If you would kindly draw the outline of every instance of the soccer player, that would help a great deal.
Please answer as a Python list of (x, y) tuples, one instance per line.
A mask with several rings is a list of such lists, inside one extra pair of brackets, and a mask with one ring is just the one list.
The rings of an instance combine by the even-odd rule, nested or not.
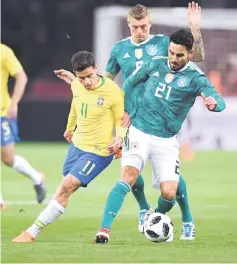
[[(165, 35), (151, 35), (150, 30), (152, 23), (151, 14), (148, 8), (142, 5), (136, 5), (130, 9), (127, 19), (131, 34), (131, 37), (122, 40), (116, 43), (113, 48), (107, 65), (105, 76), (114, 79), (121, 70), (124, 82), (134, 71), (138, 71), (145, 62), (154, 56), (167, 56), (168, 54), (169, 37)], [(181, 209), (183, 222), (181, 240), (189, 240), (195, 238), (195, 228), (192, 215), (189, 206), (186, 184), (181, 175), (177, 192), (177, 201)], [(190, 59), (196, 61), (202, 61), (204, 58), (204, 50), (203, 43), (199, 27), (201, 14), (201, 8), (197, 3), (193, 2), (188, 4), (188, 19), (191, 31), (194, 37), (193, 51), (191, 55)], [(151, 209), (146, 199), (144, 191), (144, 182), (143, 178), (140, 174), (131, 190), (139, 205), (140, 210), (138, 228), (139, 232), (143, 233), (143, 227), (145, 214)], [(141, 82), (135, 90), (125, 91), (125, 111), (132, 117), (140, 104), (144, 93), (144, 84)], [(73, 74), (64, 70), (55, 71), (58, 77), (69, 83), (76, 77)]]
[[(94, 57), (90, 52), (82, 51), (73, 55), (71, 61), (73, 69), (77, 77), (72, 83), (71, 86), (73, 97), (66, 130), (63, 136), (68, 140), (73, 142), (69, 149), (63, 168), (63, 174), (65, 177), (61, 184), (58, 188), (54, 197), (32, 225), (28, 229), (13, 240), (13, 242), (32, 242), (45, 227), (52, 222), (64, 212), (71, 194), (81, 187), (85, 187), (105, 169), (113, 160), (114, 152), (120, 148), (127, 130), (121, 126), (121, 120), (124, 114), (124, 92), (113, 81), (108, 78), (98, 75)], [(112, 135), (114, 124), (116, 128), (116, 135), (113, 139)]]
[[(13, 50), (1, 43), (1, 103), (1, 161), (8, 166), (11, 167), (27, 177), (33, 182), (34, 188), (36, 192), (38, 204), (44, 200), (46, 195), (46, 191), (44, 185), (44, 175), (35, 170), (24, 158), (16, 154), (15, 153), (15, 142), (19, 141), (18, 134), (18, 126), (17, 122), (18, 110), (18, 105), (24, 93), (27, 82), (27, 77), (25, 72), (21, 64), (14, 54)], [(12, 96), (10, 97), (8, 90), (8, 83), (9, 75), (15, 79), (14, 87)], [(1, 208), (5, 209), (6, 208), (2, 199), (2, 195), (0, 195), (0, 200)]]
[(219, 112), (225, 109), (225, 102), (208, 80), (203, 72), (188, 59), (192, 55), (193, 37), (191, 33), (185, 30), (179, 30), (171, 35), (170, 40), (168, 58), (159, 56), (154, 57), (143, 65), (138, 71), (133, 73), (124, 83), (123, 89), (127, 94), (133, 89), (137, 89), (137, 84), (145, 82), (144, 93), (144, 97), (141, 104), (138, 108), (135, 115), (131, 117), (131, 126), (129, 127), (128, 136), (125, 140), (125, 147), (123, 151), (121, 179), (115, 185), (108, 197), (102, 221), (101, 228), (96, 235), (95, 243), (108, 243), (110, 230), (112, 224), (122, 205), (126, 195), (135, 183), (138, 176), (148, 160), (150, 161), (152, 168), (152, 182), (155, 189), (160, 187), (161, 193), (155, 211), (165, 214), (171, 210), (175, 203), (179, 179), (179, 145), (176, 137), (186, 116), (193, 105), (197, 96), (202, 96), (207, 109), (214, 112)]
[[(107, 76), (114, 79), (121, 69), (123, 79), (123, 83), (134, 71), (138, 71), (145, 62), (154, 56), (167, 56), (168, 54), (169, 37), (165, 35), (150, 35), (150, 31), (152, 20), (150, 10), (146, 7), (141, 5), (137, 5), (130, 9), (127, 19), (131, 34), (131, 37), (118, 42), (113, 47), (107, 67), (105, 76)], [(177, 192), (177, 200), (181, 210), (183, 223), (181, 239), (188, 240), (195, 237), (195, 228), (192, 215), (189, 206), (186, 184), (181, 175)], [(204, 50), (203, 43), (199, 27), (201, 14), (201, 8), (197, 3), (193, 2), (188, 4), (188, 19), (191, 31), (194, 37), (193, 52), (189, 59), (196, 61), (202, 61), (204, 58)], [(144, 183), (143, 178), (140, 174), (132, 188), (132, 192), (139, 205), (140, 209), (138, 228), (139, 232), (143, 232), (143, 227), (145, 214), (149, 211), (150, 207), (145, 197), (144, 190)], [(142, 82), (135, 90), (125, 91), (125, 109), (129, 114), (132, 117), (141, 103), (144, 93), (144, 84)]]

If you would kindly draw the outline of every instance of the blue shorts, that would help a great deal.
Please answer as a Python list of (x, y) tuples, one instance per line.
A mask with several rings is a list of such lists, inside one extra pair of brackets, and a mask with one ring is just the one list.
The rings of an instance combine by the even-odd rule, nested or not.
[(18, 134), (18, 121), (16, 120), (7, 120), (5, 116), (0, 118), (1, 122), (1, 146), (5, 146), (16, 142), (20, 140)]
[(64, 163), (63, 170), (63, 175), (66, 176), (69, 174), (73, 175), (81, 181), (83, 186), (85, 187), (109, 165), (113, 159), (114, 154), (107, 156), (102, 156), (92, 153), (80, 150), (80, 149), (76, 147), (72, 144), (69, 149)]

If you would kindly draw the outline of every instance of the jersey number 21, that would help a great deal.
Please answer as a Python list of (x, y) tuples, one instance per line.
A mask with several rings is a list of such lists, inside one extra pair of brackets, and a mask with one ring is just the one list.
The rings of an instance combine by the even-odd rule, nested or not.
[(159, 83), (159, 85), (156, 90), (155, 95), (156, 97), (165, 98), (167, 101), (169, 98), (169, 96), (172, 89), (172, 87), (167, 85), (168, 84)]

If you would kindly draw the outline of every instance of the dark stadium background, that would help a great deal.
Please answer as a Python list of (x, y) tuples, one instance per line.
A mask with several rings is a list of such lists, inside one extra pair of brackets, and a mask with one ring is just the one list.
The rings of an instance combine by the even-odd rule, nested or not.
[[(127, 5), (134, 5), (138, 3), (144, 4), (151, 7), (162, 7), (187, 6), (188, 1), (184, 0), (145, 0), (141, 1), (133, 0), (124, 0), (122, 1), (110, 0), (31, 0), (2, 0), (2, 42), (8, 45), (13, 49), (23, 65), (29, 77), (29, 81), (24, 98), (20, 105), (19, 121), (20, 125), (20, 135), (23, 140), (38, 141), (54, 141), (63, 140), (62, 136), (67, 119), (70, 97), (70, 91), (69, 86), (60, 81), (54, 76), (53, 71), (55, 69), (63, 68), (70, 69), (70, 59), (71, 55), (79, 50), (84, 50), (93, 51), (93, 13), (95, 8), (99, 6), (109, 6), (114, 4)], [(200, 0), (199, 4), (204, 8), (237, 8), (237, 0)], [(100, 36), (103, 38), (103, 31)]]
[[(47, 199), (40, 206), (35, 200), (35, 193), (30, 181), (13, 169), (2, 164), (0, 176), (1, 180), (1, 190), (8, 209), (0, 213), (1, 239), (0, 263), (188, 263), (237, 263), (237, 161), (237, 107), (237, 0), (198, 0), (203, 10), (201, 24), (201, 28), (205, 49), (205, 60), (200, 66), (209, 77), (222, 77), (215, 87), (221, 90), (228, 107), (221, 113), (214, 113), (207, 111), (201, 99), (197, 101), (179, 138), (181, 143), (181, 172), (187, 184), (190, 205), (196, 228), (196, 241), (180, 241), (182, 221), (178, 204), (168, 214), (174, 224), (174, 241), (170, 243), (151, 243), (136, 231), (139, 209), (132, 194), (128, 195), (122, 209), (114, 223), (108, 245), (93, 245), (92, 241), (100, 225), (107, 197), (111, 189), (120, 177), (121, 161), (117, 159), (95, 180), (87, 187), (75, 192), (64, 215), (44, 230), (35, 243), (29, 244), (12, 244), (12, 239), (34, 222), (37, 216), (51, 199), (62, 179), (62, 168), (69, 146), (63, 137), (70, 105), (70, 86), (59, 80), (54, 75), (53, 70), (63, 68), (70, 70), (70, 59), (72, 54), (80, 50), (96, 51), (99, 67), (103, 68), (110, 48), (106, 48), (129, 34), (125, 16), (127, 12), (127, 8), (120, 8), (125, 12), (117, 20), (116, 13), (121, 9), (110, 7), (108, 17), (114, 9), (113, 15), (107, 21), (105, 9), (99, 9), (101, 16), (93, 16), (96, 7), (118, 5), (131, 6), (139, 3), (152, 7), (168, 7), (168, 9), (152, 10), (153, 17), (167, 19), (172, 25), (153, 21), (152, 33), (170, 33), (180, 27), (180, 16), (170, 17), (170, 13), (176, 10), (169, 7), (187, 7), (188, 0), (126, 0), (120, 1), (106, 0), (1, 0), (1, 41), (13, 49), (27, 72), (29, 79), (25, 95), (19, 107), (20, 134), (22, 142), (16, 145), (16, 153), (24, 157), (38, 170), (46, 174)], [(152, 188), (152, 167), (148, 163), (142, 172), (145, 183), (145, 192), (151, 208), (156, 208), (160, 192)], [(98, 43), (98, 38), (92, 39), (97, 28), (102, 28), (100, 34), (106, 41)], [(185, 9), (180, 9), (183, 16), (183, 26), (187, 25)], [(111, 30), (115, 22), (118, 27), (117, 32)], [(189, 144), (194, 151), (189, 153)], [(101, 23), (96, 22), (96, 17)]]

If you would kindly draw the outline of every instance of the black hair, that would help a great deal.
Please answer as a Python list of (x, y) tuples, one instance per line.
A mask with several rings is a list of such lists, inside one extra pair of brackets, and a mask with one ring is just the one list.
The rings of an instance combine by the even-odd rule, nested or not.
[(72, 69), (75, 71), (81, 72), (82, 71), (89, 67), (95, 67), (95, 62), (94, 55), (91, 53), (87, 51), (79, 51), (73, 55), (71, 59)]
[(174, 42), (173, 43), (185, 46), (188, 51), (190, 51), (192, 49), (194, 40), (192, 33), (190, 31), (183, 29), (181, 29), (173, 33), (170, 37), (170, 42)]

